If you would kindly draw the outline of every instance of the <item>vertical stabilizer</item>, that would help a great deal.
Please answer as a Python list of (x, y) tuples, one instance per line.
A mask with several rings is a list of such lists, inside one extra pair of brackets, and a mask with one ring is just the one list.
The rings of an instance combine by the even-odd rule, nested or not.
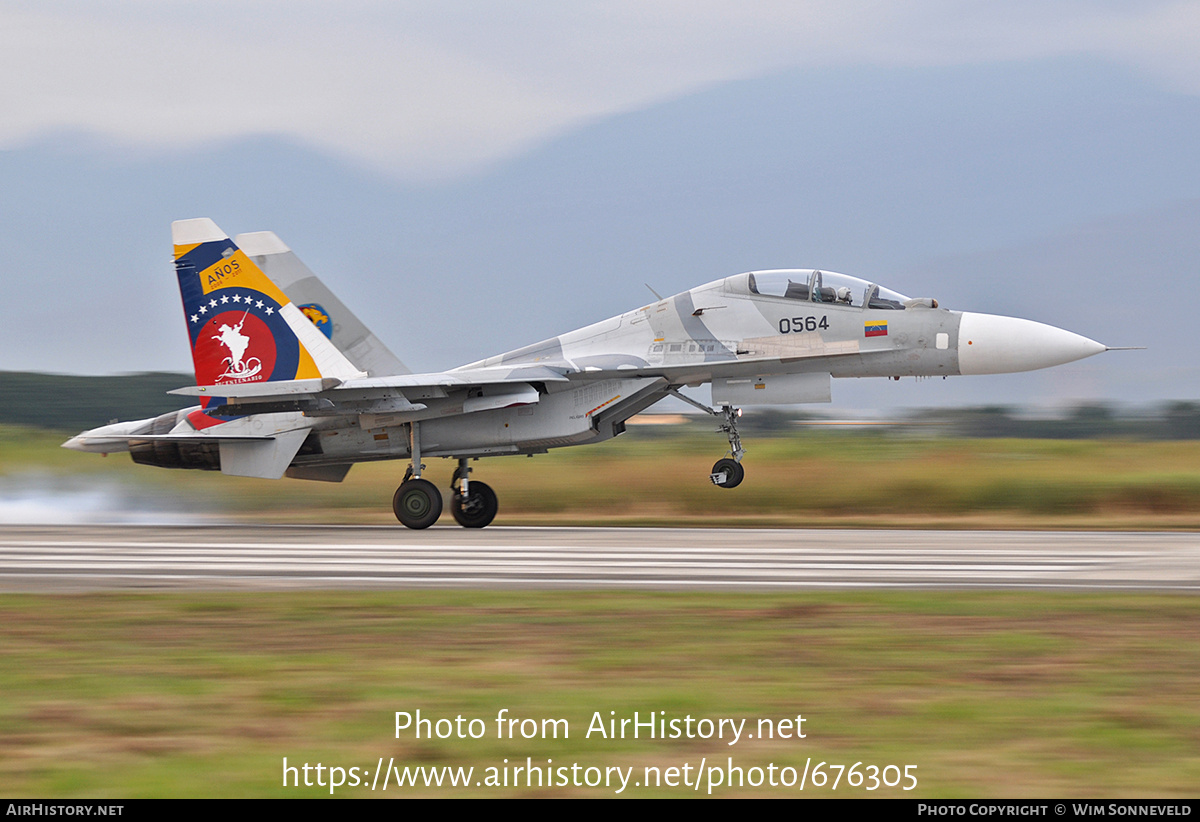
[(238, 234), (234, 242), (264, 273), (268, 278), (286, 292), (302, 311), (357, 368), (373, 376), (390, 376), (412, 373), (329, 289), (276, 234), (268, 231)]
[(209, 218), (200, 218), (174, 222), (172, 228), (176, 269), (194, 363), (197, 385), (217, 387), (254, 382), (285, 381), (324, 377), (345, 380), (364, 375), (316, 327), (276, 284)]

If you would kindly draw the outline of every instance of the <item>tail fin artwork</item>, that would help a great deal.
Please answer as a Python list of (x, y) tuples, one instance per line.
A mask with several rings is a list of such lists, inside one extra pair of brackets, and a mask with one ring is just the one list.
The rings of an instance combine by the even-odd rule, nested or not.
[(364, 376), (307, 317), (211, 219), (199, 218), (172, 223), (176, 270), (190, 339), (197, 385), (214, 389), (264, 382), (286, 382), (324, 378), (342, 380)]
[(260, 269), (269, 279), (286, 292), (306, 315), (356, 367), (373, 376), (402, 375), (412, 373), (320, 280), (275, 233), (268, 231), (238, 234), (234, 242)]

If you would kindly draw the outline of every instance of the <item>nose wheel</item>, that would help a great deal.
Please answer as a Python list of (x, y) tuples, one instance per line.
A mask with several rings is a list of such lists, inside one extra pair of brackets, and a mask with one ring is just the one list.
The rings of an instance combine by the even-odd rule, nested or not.
[(745, 473), (742, 464), (730, 458), (722, 458), (714, 464), (710, 477), (713, 484), (723, 488), (734, 488), (742, 482)]

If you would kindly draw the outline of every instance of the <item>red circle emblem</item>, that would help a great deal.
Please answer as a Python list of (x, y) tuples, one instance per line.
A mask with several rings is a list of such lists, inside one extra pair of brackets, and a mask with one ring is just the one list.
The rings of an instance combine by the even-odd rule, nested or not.
[(275, 366), (276, 350), (273, 335), (264, 321), (249, 312), (230, 310), (218, 314), (207, 322), (197, 338), (193, 352), (196, 376), (199, 385), (228, 385), (269, 380)]

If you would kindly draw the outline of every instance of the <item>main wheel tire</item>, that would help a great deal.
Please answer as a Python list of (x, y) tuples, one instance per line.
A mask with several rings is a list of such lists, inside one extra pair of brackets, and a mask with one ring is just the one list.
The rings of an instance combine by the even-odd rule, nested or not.
[(722, 458), (715, 463), (712, 469), (712, 475), (724, 473), (726, 478), (723, 482), (715, 482), (719, 487), (728, 488), (734, 488), (742, 482), (745, 473), (742, 465), (738, 462), (730, 458)]
[(468, 528), (484, 528), (492, 522), (498, 511), (498, 499), (492, 488), (485, 483), (478, 481), (470, 481), (468, 485), (468, 493), (465, 498), (461, 493), (455, 493), (451, 499), (450, 508), (455, 520), (462, 526)]
[(431, 482), (421, 479), (410, 479), (402, 484), (395, 493), (393, 500), (393, 510), (398, 520), (407, 527), (413, 529), (422, 529), (427, 528), (436, 522), (442, 513), (443, 504), (440, 492)]

